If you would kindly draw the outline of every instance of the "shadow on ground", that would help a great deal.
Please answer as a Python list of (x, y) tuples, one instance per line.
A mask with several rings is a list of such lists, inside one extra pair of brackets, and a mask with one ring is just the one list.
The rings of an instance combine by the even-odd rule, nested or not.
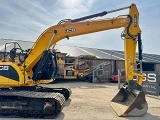
[[(51, 120), (63, 120), (65, 116), (66, 115), (62, 112), (54, 119), (50, 119)], [(45, 120), (49, 120), (49, 119), (45, 119)]]
[(56, 80), (53, 82), (47, 85), (56, 86), (57, 88), (57, 86), (61, 87), (59, 86), (65, 86), (71, 88), (78, 88), (83, 89), (98, 88), (107, 88), (107, 86), (117, 86), (118, 89), (118, 84), (116, 83), (107, 83), (109, 82), (105, 83), (94, 83), (86, 82), (78, 80), (67, 80), (69, 79), (65, 80), (63, 79), (61, 80)]
[(65, 107), (70, 105), (70, 104), (72, 100), (69, 98), (66, 102)]
[(160, 120), (160, 116), (151, 115), (150, 113), (146, 113), (144, 116), (140, 117), (124, 117), (128, 120)]

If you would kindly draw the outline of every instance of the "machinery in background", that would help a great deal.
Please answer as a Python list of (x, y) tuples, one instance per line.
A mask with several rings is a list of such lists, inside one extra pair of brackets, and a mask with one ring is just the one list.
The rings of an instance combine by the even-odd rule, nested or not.
[[(107, 73), (104, 77), (105, 72), (104, 74), (104, 67), (112, 64), (109, 62), (102, 62), (100, 63), (95, 66), (94, 66), (86, 72), (84, 72), (82, 77), (79, 79), (83, 79), (81, 80), (89, 82), (93, 83), (91, 82), (95, 83), (106, 82), (108, 79), (107, 80), (108, 76), (108, 75)], [(105, 77), (106, 75), (107, 77)]]
[(58, 69), (56, 77), (56, 79), (64, 79), (68, 80), (73, 79), (81, 79), (85, 73), (86, 74), (93, 66), (93, 60), (96, 59), (96, 56), (92, 55), (81, 55), (77, 57), (74, 57), (66, 56), (66, 53), (63, 53), (57, 52), (57, 61)]

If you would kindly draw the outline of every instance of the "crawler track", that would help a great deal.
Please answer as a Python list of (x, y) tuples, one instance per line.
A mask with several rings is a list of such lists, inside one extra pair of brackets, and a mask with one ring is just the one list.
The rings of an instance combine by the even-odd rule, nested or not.
[(31, 91), (23, 91), (5, 90), (1, 90), (0, 93), (0, 116), (4, 116), (7, 117), (12, 116), (12, 117), (37, 118), (54, 118), (60, 113), (64, 106), (65, 102), (65, 98), (62, 94), (58, 93), (47, 92)]
[(43, 92), (52, 92), (64, 94), (62, 95), (64, 96), (66, 100), (68, 100), (72, 92), (70, 88), (66, 87), (59, 86), (61, 87), (50, 86), (46, 85), (48, 86), (39, 86), (40, 88), (39, 87), (38, 91)]

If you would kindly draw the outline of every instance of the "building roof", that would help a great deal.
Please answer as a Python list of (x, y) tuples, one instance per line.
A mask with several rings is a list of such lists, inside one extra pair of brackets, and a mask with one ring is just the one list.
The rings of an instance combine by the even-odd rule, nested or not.
[[(6, 39), (0, 39), (0, 52), (3, 52), (5, 48), (5, 44), (7, 43), (16, 42), (20, 45), (23, 50), (30, 49), (34, 43), (35, 42), (27, 41), (18, 40)], [(6, 47), (6, 51), (8, 52), (15, 46), (12, 44), (7, 44)]]
[[(107, 59), (120, 60), (124, 60), (124, 52), (122, 51), (111, 50), (103, 49), (90, 48), (82, 47), (72, 46), (56, 45), (54, 49), (55, 49), (60, 52), (63, 53), (67, 53), (67, 55), (76, 57), (82, 55), (93, 55), (100, 59)], [(27, 50), (25, 49), (30, 49), (34, 43), (35, 42), (27, 41), (18, 40), (4, 39), (0, 39), (0, 52), (3, 52), (5, 47), (5, 44), (8, 43), (15, 41), (18, 42), (22, 49)], [(143, 62), (156, 63), (160, 63), (160, 55), (153, 54), (149, 54), (143, 53)], [(9, 52), (13, 47), (13, 45), (7, 44), (6, 47), (7, 52)], [(137, 56), (138, 58), (138, 55)]]

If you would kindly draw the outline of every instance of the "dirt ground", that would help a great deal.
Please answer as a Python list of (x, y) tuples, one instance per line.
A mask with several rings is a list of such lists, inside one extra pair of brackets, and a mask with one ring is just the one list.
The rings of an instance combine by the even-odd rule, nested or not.
[(67, 83), (57, 84), (59, 85), (63, 85), (63, 84), (70, 87), (72, 91), (72, 94), (70, 98), (67, 102), (62, 112), (57, 118), (57, 120), (103, 120), (160, 120), (160, 97), (156, 97), (147, 95), (146, 98), (147, 101), (149, 106), (147, 114), (142, 117), (118, 117), (116, 113), (114, 111), (110, 106), (109, 103), (116, 93), (119, 91), (116, 83), (110, 83), (98, 84), (82, 82), (71, 82), (66, 84)]

